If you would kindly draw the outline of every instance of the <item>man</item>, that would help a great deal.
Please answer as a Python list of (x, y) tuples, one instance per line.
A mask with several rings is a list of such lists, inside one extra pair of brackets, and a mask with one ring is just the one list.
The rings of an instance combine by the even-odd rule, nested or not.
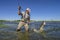
[(28, 27), (30, 20), (30, 9), (28, 7), (25, 12), (20, 12), (20, 8), (22, 7), (18, 7), (18, 15), (19, 15), (23, 16), (21, 18), (21, 20), (18, 25), (17, 30), (18, 31), (20, 31), (21, 27), (24, 26), (26, 31), (28, 31)]

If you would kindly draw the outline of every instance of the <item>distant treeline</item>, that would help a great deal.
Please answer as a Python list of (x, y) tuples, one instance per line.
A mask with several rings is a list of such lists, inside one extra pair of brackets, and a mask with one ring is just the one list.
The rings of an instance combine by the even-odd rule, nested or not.
[[(22, 20), (0, 20), (0, 22), (20, 22)], [(30, 22), (41, 22), (41, 20), (39, 21), (34, 20), (30, 20)], [(60, 21), (45, 21), (48, 22), (60, 22)], [(43, 20), (42, 19), (42, 21), (43, 21)]]
[(0, 20), (0, 22), (6, 22), (6, 20)]
[[(22, 20), (0, 20), (0, 24), (9, 23), (15, 23), (16, 24), (20, 22)], [(31, 20), (31, 22), (37, 22), (35, 20)]]
[[(0, 20), (0, 22), (20, 22), (22, 20)], [(35, 20), (30, 20), (30, 22), (35, 22)]]

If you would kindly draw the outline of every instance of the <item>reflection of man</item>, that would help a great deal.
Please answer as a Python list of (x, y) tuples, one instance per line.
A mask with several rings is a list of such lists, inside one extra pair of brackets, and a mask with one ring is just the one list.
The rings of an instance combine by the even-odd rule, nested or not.
[(28, 32), (21, 33), (23, 32), (17, 32), (17, 40), (29, 40), (29, 36), (28, 38), (29, 34)]
[(24, 26), (26, 31), (28, 31), (28, 25), (30, 21), (30, 9), (28, 7), (25, 12), (20, 12), (20, 7), (17, 9), (19, 9), (18, 14), (19, 15), (23, 16), (21, 18), (21, 20), (18, 25), (17, 30), (18, 31), (20, 31), (21, 27)]

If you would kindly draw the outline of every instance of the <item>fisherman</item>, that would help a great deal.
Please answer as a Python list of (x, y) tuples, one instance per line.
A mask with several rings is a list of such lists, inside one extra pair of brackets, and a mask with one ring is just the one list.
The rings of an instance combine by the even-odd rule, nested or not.
[(21, 12), (20, 10), (21, 8), (22, 7), (18, 6), (18, 15), (21, 15), (21, 20), (18, 25), (17, 30), (18, 31), (20, 31), (22, 26), (24, 26), (26, 31), (28, 31), (30, 20), (30, 8), (27, 8), (25, 12)]

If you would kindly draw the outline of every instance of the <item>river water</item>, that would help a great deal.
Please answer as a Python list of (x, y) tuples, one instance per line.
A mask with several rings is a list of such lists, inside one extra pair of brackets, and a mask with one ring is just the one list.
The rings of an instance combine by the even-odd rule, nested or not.
[(6, 28), (0, 28), (0, 40), (60, 40), (60, 22), (46, 22), (46, 25), (44, 27), (44, 32), (42, 32), (46, 34), (38, 33), (31, 31), (34, 27), (35, 29), (39, 30), (41, 22), (31, 22), (29, 26), (29, 32), (25, 32), (25, 28), (23, 27), (22, 27), (20, 32), (17, 32), (16, 30), (18, 23), (6, 22), (2, 24), (9, 26)]

